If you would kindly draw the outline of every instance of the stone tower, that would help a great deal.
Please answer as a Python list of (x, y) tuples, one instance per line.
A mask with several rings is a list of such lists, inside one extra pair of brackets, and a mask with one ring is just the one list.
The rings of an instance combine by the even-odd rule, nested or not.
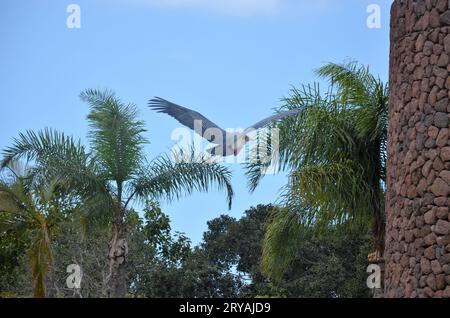
[(386, 248), (385, 297), (450, 297), (450, 144), (449, 140), (450, 106), (450, 0), (394, 0), (391, 12), (390, 92), (390, 120), (388, 133), (387, 200), (386, 206), (387, 220)]

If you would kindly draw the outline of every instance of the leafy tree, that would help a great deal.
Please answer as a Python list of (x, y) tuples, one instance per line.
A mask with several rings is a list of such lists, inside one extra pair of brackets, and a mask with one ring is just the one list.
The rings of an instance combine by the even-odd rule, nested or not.
[(135, 296), (147, 296), (146, 284), (151, 282), (152, 286), (156, 285), (157, 276), (164, 276), (170, 274), (171, 268), (177, 268), (191, 253), (190, 240), (182, 233), (172, 233), (169, 217), (163, 213), (157, 202), (148, 202), (144, 211), (144, 219), (140, 218), (136, 212), (132, 211), (127, 214), (127, 222), (130, 228), (130, 253), (129, 265), (130, 279), (129, 283), (131, 293)]
[(228, 216), (222, 216), (208, 222), (208, 229), (204, 234), (200, 247), (210, 267), (233, 276), (240, 282), (236, 291), (237, 297), (255, 297), (259, 296), (282, 297), (321, 297), (367, 297), (366, 276), (367, 261), (366, 257), (372, 246), (368, 232), (357, 228), (350, 231), (342, 231), (334, 229), (323, 230), (320, 236), (305, 232), (302, 237), (296, 236), (296, 241), (291, 250), (293, 256), (290, 262), (279, 276), (270, 275), (266, 276), (263, 270), (263, 247), (265, 235), (269, 228), (273, 223), (273, 216), (279, 214), (284, 209), (271, 205), (259, 205), (246, 211), (241, 219), (237, 220)]
[[(110, 227), (102, 226), (96, 226), (94, 231), (93, 227), (87, 232), (79, 226), (78, 222), (68, 218), (58, 225), (58, 230), (59, 234), (52, 242), (54, 260), (49, 270), (49, 276), (47, 282), (48, 297), (61, 298), (100, 298), (108, 296), (108, 290), (107, 279), (109, 272), (107, 259), (104, 257), (105, 251), (108, 247), (108, 242), (111, 235)], [(71, 264), (79, 265), (82, 271), (81, 284), (80, 289), (74, 289), (68, 288), (66, 281), (68, 277), (67, 268)]]
[(241, 284), (239, 277), (229, 271), (224, 271), (216, 264), (211, 263), (200, 248), (195, 248), (190, 256), (183, 261), (180, 266), (159, 262), (146, 277), (145, 285), (143, 284), (145, 297), (151, 297), (178, 298), (182, 297), (197, 298), (231, 298), (238, 297)]
[(344, 232), (334, 229), (323, 230), (322, 235), (318, 236), (313, 232), (301, 237), (295, 235), (296, 241), (291, 247), (292, 258), (290, 262), (279, 276), (272, 275), (266, 276), (263, 270), (263, 247), (265, 235), (269, 228), (273, 223), (273, 218), (284, 210), (274, 205), (258, 205), (247, 210), (241, 219), (236, 220), (227, 216), (222, 216), (208, 222), (208, 231), (204, 232), (203, 241), (200, 245), (208, 262), (215, 265), (218, 269), (234, 276), (240, 283), (239, 290), (236, 290), (238, 297), (252, 297), (263, 296), (296, 298), (301, 297), (367, 297), (366, 276), (367, 261), (366, 257), (372, 246), (368, 232), (364, 229), (356, 229)]
[(237, 220), (228, 216), (224, 215), (208, 222), (208, 230), (204, 233), (201, 247), (211, 264), (218, 264), (223, 271), (234, 273), (241, 282), (241, 288), (239, 292), (239, 296), (244, 297), (254, 297), (258, 295), (267, 295), (273, 292), (270, 282), (261, 271), (262, 244), (270, 216), (279, 208), (272, 205), (258, 205), (257, 207), (253, 207), (246, 211), (241, 219)]
[(165, 155), (148, 163), (143, 152), (147, 141), (143, 135), (145, 131), (143, 122), (137, 119), (137, 110), (133, 104), (125, 104), (110, 91), (87, 90), (80, 94), (82, 100), (90, 104), (90, 112), (88, 116), (90, 152), (80, 143), (61, 133), (47, 129), (37, 133), (29, 131), (15, 139), (13, 145), (5, 150), (2, 166), (6, 166), (14, 159), (24, 158), (35, 162), (35, 172), (45, 177), (52, 176), (77, 191), (78, 195), (87, 203), (84, 210), (87, 214), (108, 216), (112, 221), (112, 229), (108, 255), (110, 273), (108, 277), (111, 297), (124, 297), (127, 290), (127, 276), (126, 265), (128, 254), (128, 233), (125, 221), (125, 215), (133, 200), (141, 200), (166, 198), (170, 200), (175, 199), (186, 193), (191, 194), (194, 190), (208, 191), (213, 183), (226, 190), (230, 206), (233, 194), (230, 182), (230, 172), (218, 164), (209, 162), (203, 157), (196, 158), (183, 156), (180, 161), (175, 162)]
[(288, 267), (283, 272), (279, 278), (271, 274), (272, 283), (282, 296), (293, 298), (364, 298), (370, 296), (366, 284), (367, 255), (372, 246), (369, 234), (359, 231), (348, 234), (332, 230), (321, 236), (311, 235), (306, 239), (298, 240), (294, 256)]
[[(168, 297), (172, 298), (176, 297), (211, 298), (235, 297), (239, 296), (240, 280), (229, 271), (230, 267), (226, 261), (211, 258), (211, 253), (200, 247), (191, 248), (189, 239), (180, 233), (171, 234), (169, 218), (156, 207), (146, 212), (146, 217), (160, 222), (149, 221), (141, 233), (146, 237), (159, 237), (154, 243), (156, 247), (156, 256), (153, 260), (154, 264), (151, 266), (139, 265), (139, 271), (136, 276), (140, 278), (136, 286), (135, 294), (153, 298)], [(136, 263), (141, 263), (143, 259), (139, 258)], [(227, 245), (220, 245), (221, 249)]]
[(148, 297), (191, 297), (198, 298), (259, 297), (368, 297), (366, 285), (366, 255), (372, 246), (367, 232), (356, 231), (348, 233), (330, 230), (319, 237), (310, 235), (297, 240), (293, 253), (293, 260), (279, 277), (266, 277), (262, 269), (262, 255), (264, 236), (273, 216), (280, 208), (270, 205), (259, 205), (246, 211), (242, 218), (238, 220), (227, 215), (223, 215), (208, 222), (208, 230), (204, 233), (202, 242), (176, 264), (168, 261), (164, 257), (158, 258), (156, 264), (139, 273), (141, 279), (136, 293)]

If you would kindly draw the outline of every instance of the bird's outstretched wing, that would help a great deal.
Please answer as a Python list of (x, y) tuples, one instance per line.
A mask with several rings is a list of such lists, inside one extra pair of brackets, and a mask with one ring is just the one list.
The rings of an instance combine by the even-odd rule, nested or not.
[[(206, 139), (210, 142), (219, 144), (223, 142), (219, 137), (214, 134), (214, 132), (219, 132), (222, 134), (222, 138), (226, 138), (227, 134), (226, 131), (205, 117), (201, 114), (197, 112), (179, 105), (173, 103), (159, 97), (155, 97), (149, 101), (149, 107), (154, 110), (158, 112), (167, 114), (174, 118), (179, 122), (185, 126), (193, 130), (202, 137)], [(201, 130), (194, 125), (196, 121), (201, 122)], [(212, 134), (212, 129), (215, 129)], [(211, 130), (206, 133), (204, 133), (208, 130)]]
[(256, 130), (264, 127), (270, 124), (286, 118), (291, 117), (297, 115), (303, 111), (303, 109), (296, 109), (294, 110), (293, 110), (282, 112), (264, 119), (249, 127), (244, 131), (247, 131)]

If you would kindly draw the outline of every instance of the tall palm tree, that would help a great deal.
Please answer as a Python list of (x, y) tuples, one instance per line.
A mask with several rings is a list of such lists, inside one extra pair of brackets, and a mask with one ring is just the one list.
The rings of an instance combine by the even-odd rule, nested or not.
[[(286, 208), (275, 216), (266, 236), (264, 254), (265, 266), (267, 270), (281, 272), (286, 268), (293, 256), (296, 240), (312, 228), (317, 230), (340, 226), (365, 225), (369, 222), (372, 226), (375, 247), (381, 255), (384, 250), (384, 233), (385, 229), (384, 206), (384, 193), (388, 106), (388, 93), (386, 85), (371, 74), (368, 68), (352, 61), (341, 64), (329, 63), (316, 71), (319, 76), (329, 81), (330, 89), (324, 94), (320, 92), (319, 85), (303, 86), (299, 89), (293, 88), (290, 97), (284, 99), (283, 109), (305, 109), (297, 119), (289, 119), (279, 124), (279, 167), (281, 171), (289, 171), (291, 179), (284, 196)], [(255, 189), (264, 175), (264, 168), (271, 163), (255, 161), (248, 165), (247, 173), (251, 190)]]
[(175, 199), (184, 194), (191, 194), (194, 190), (207, 191), (216, 183), (218, 189), (225, 188), (227, 192), (228, 204), (230, 208), (233, 192), (230, 182), (231, 171), (216, 163), (211, 163), (204, 158), (191, 156), (186, 160), (172, 161), (169, 156), (161, 156), (150, 162), (144, 157), (144, 146), (147, 142), (143, 135), (145, 131), (143, 122), (137, 119), (136, 105), (124, 103), (109, 91), (87, 90), (80, 94), (81, 99), (90, 105), (90, 112), (88, 116), (89, 128), (88, 134), (90, 151), (86, 150), (80, 143), (61, 133), (47, 129), (37, 133), (29, 131), (14, 140), (14, 145), (5, 150), (2, 165), (6, 165), (14, 159), (23, 158), (35, 161), (37, 174), (55, 177), (66, 184), (72, 189), (76, 189), (79, 196), (90, 202), (89, 206), (93, 213), (107, 215), (112, 218), (112, 236), (108, 250), (110, 298), (124, 297), (127, 291), (126, 264), (128, 252), (127, 237), (127, 230), (124, 218), (125, 213), (133, 201), (150, 199), (157, 200), (162, 198)]
[(37, 186), (32, 183), (31, 177), (31, 170), (22, 166), (16, 162), (13, 162), (2, 171), (0, 182), (0, 212), (3, 216), (0, 220), (1, 231), (14, 230), (22, 233), (26, 233), (25, 237), (29, 238), (27, 254), (32, 276), (34, 297), (40, 298), (45, 297), (45, 282), (48, 270), (52, 261), (51, 240), (58, 217), (51, 213), (50, 209), (58, 192), (58, 185), (54, 182), (40, 184)]

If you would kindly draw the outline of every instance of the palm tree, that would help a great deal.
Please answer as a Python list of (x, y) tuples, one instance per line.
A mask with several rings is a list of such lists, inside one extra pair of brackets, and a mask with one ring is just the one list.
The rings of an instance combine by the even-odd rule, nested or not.
[[(386, 85), (370, 73), (368, 68), (351, 61), (339, 65), (330, 63), (315, 71), (319, 76), (329, 81), (330, 89), (324, 94), (320, 93), (319, 85), (303, 86), (299, 89), (293, 88), (290, 97), (284, 99), (283, 109), (305, 109), (297, 119), (289, 119), (279, 124), (279, 167), (281, 171), (290, 171), (290, 181), (283, 198), (287, 208), (275, 215), (266, 235), (264, 254), (264, 263), (267, 271), (280, 273), (286, 268), (293, 256), (297, 239), (301, 238), (312, 228), (319, 230), (332, 227), (372, 225), (375, 247), (382, 256), (384, 249), (385, 218), (384, 213), (384, 197), (388, 104), (388, 94)], [(251, 190), (255, 189), (264, 175), (264, 169), (270, 162), (254, 161), (248, 165), (247, 173)]]
[(13, 230), (21, 233), (25, 233), (24, 237), (29, 238), (27, 254), (32, 276), (34, 297), (40, 298), (45, 297), (45, 283), (48, 270), (52, 261), (51, 240), (58, 217), (51, 213), (51, 207), (54, 206), (53, 202), (58, 192), (58, 185), (54, 182), (40, 184), (37, 188), (32, 182), (32, 178), (31, 170), (25, 167), (20, 166), (17, 162), (12, 162), (3, 172), (0, 181), (0, 212), (2, 216), (0, 223), (2, 227), (2, 231)]
[(148, 163), (144, 155), (144, 146), (147, 142), (143, 135), (145, 131), (143, 122), (137, 119), (137, 110), (134, 104), (125, 104), (110, 91), (86, 90), (80, 94), (81, 99), (90, 105), (90, 112), (88, 116), (90, 151), (77, 142), (61, 133), (48, 129), (37, 133), (29, 131), (14, 140), (14, 145), (5, 150), (2, 165), (6, 165), (14, 159), (23, 158), (34, 161), (36, 165), (36, 173), (56, 178), (71, 188), (76, 190), (94, 213), (111, 217), (112, 221), (112, 236), (108, 250), (110, 298), (124, 297), (127, 290), (126, 273), (126, 264), (128, 252), (127, 237), (127, 230), (124, 218), (125, 213), (133, 201), (157, 200), (163, 198), (171, 200), (194, 191), (208, 191), (212, 185), (216, 184), (218, 189), (226, 188), (229, 208), (231, 205), (233, 192), (230, 182), (231, 171), (218, 164), (209, 162), (206, 158), (183, 155), (182, 159), (175, 162), (168, 156), (161, 156)]

